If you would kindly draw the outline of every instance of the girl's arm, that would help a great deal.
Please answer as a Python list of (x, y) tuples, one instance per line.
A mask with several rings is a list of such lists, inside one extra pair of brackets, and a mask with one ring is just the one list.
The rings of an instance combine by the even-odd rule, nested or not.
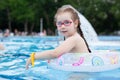
[[(53, 50), (49, 50), (41, 52), (36, 52), (34, 56), (35, 59), (45, 60), (48, 59), (56, 58), (65, 53), (70, 52), (68, 51), (73, 50), (71, 49), (75, 47), (75, 43), (76, 43), (74, 38), (72, 37), (71, 37), (67, 39), (56, 48)], [(31, 63), (31, 59), (29, 58), (26, 63), (26, 68), (27, 70), (30, 63)]]

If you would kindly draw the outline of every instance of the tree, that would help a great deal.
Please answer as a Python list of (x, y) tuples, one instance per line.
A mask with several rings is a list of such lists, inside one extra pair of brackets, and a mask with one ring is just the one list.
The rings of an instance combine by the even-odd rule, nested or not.
[(0, 0), (0, 8), (1, 10), (5, 10), (7, 14), (8, 26), (8, 27), (10, 30), (11, 32), (11, 21), (10, 8), (10, 3), (9, 5), (10, 0)]
[(40, 18), (43, 18), (43, 27), (44, 29), (48, 29), (48, 28), (54, 32), (56, 28), (53, 22), (55, 13), (56, 13), (56, 10), (63, 5), (69, 4), (73, 6), (75, 8), (87, 18), (91, 23), (97, 32), (97, 33), (102, 34), (109, 34), (112, 32), (117, 31), (115, 30), (120, 30), (120, 13), (119, 9), (120, 5), (119, 6), (120, 0), (0, 0), (0, 20), (1, 26), (7, 25), (10, 30), (14, 30), (15, 28), (19, 28), (19, 30), (32, 33), (30, 32), (34, 31), (39, 32), (40, 30)]

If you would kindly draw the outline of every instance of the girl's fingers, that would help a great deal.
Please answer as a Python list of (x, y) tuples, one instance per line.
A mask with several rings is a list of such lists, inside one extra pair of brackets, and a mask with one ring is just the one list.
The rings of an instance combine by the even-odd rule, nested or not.
[(28, 59), (26, 63), (26, 69), (29, 69), (30, 59)]

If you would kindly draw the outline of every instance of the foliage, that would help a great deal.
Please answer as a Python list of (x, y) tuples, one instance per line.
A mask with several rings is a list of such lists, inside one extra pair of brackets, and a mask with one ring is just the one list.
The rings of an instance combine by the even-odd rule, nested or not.
[(8, 28), (10, 28), (10, 24), (11, 25), (11, 29), (13, 32), (15, 28), (16, 28), (21, 31), (25, 31), (30, 32), (34, 31), (39, 32), (40, 30), (40, 18), (43, 18), (43, 23), (44, 29), (53, 31), (54, 33), (56, 28), (53, 23), (54, 15), (55, 13), (58, 8), (63, 5), (68, 4), (72, 5), (74, 7), (88, 19), (91, 23), (99, 35), (100, 34), (109, 34), (117, 30), (120, 30), (120, 4), (120, 0), (0, 0), (0, 23), (1, 29)]

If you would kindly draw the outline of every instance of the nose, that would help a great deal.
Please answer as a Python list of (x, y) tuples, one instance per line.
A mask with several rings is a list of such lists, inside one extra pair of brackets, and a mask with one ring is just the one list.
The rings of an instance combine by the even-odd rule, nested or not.
[(65, 28), (65, 25), (63, 24), (62, 23), (61, 28)]

